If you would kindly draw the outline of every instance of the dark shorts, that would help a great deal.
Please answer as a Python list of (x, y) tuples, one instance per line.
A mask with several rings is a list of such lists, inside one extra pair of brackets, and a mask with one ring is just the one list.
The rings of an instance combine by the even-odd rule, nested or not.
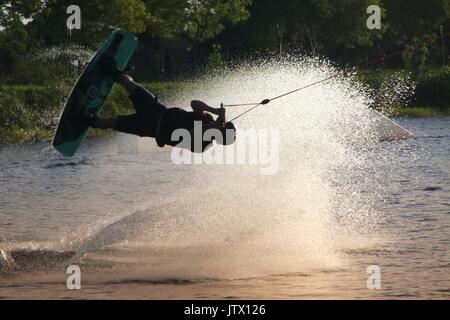
[(125, 116), (118, 116), (115, 129), (117, 131), (137, 135), (143, 137), (155, 137), (155, 132), (161, 117), (167, 109), (166, 107), (159, 103), (158, 98), (141, 86), (138, 86), (130, 96), (130, 99), (137, 113)]

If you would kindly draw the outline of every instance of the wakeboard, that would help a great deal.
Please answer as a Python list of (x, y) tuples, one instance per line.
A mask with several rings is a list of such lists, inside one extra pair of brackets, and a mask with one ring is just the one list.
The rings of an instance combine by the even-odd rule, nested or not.
[(104, 73), (100, 70), (99, 61), (104, 57), (115, 59), (117, 69), (124, 71), (137, 46), (137, 38), (131, 33), (121, 30), (116, 30), (91, 59), (70, 93), (62, 112), (53, 142), (53, 146), (59, 153), (65, 157), (71, 157), (75, 155), (89, 131), (89, 127), (79, 120), (84, 116), (91, 114), (100, 115), (104, 104), (116, 83), (113, 77)]

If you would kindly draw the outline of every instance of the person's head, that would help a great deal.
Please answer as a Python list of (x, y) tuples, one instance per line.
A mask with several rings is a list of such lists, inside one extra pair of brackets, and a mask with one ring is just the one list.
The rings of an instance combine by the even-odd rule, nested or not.
[(217, 142), (225, 146), (234, 144), (236, 140), (236, 129), (235, 125), (231, 122), (228, 122), (224, 124), (223, 128), (220, 129), (223, 138), (218, 140)]

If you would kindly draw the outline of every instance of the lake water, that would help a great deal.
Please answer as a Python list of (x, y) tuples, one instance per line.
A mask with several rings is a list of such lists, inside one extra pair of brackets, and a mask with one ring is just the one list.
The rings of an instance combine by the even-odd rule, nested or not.
[[(0, 270), (0, 298), (76, 298), (227, 299), (389, 299), (450, 298), (450, 117), (398, 119), (403, 126), (417, 134), (417, 140), (374, 143), (331, 141), (323, 131), (315, 135), (308, 126), (280, 152), (280, 172), (272, 176), (261, 175), (259, 166), (241, 165), (232, 166), (176, 165), (171, 161), (171, 149), (159, 150), (152, 141), (139, 141), (140, 148), (124, 149), (137, 143), (135, 139), (122, 136), (89, 140), (75, 158), (65, 159), (57, 155), (47, 143), (0, 146), (0, 249), (10, 253), (15, 260), (16, 270)], [(82, 290), (71, 291), (66, 288), (66, 267), (71, 264), (79, 265), (82, 273)], [(369, 266), (378, 266), (381, 274), (381, 289), (369, 290), (367, 284)]]

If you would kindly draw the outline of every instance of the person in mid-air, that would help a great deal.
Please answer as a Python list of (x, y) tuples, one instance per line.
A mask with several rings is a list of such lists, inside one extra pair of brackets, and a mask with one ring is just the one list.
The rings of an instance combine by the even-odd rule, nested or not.
[[(150, 137), (155, 138), (159, 147), (163, 147), (167, 145), (177, 147), (187, 148), (194, 152), (205, 152), (212, 144), (214, 139), (217, 143), (225, 145), (230, 145), (234, 143), (236, 138), (236, 128), (232, 122), (227, 122), (225, 108), (214, 108), (201, 101), (191, 101), (192, 112), (177, 108), (168, 108), (160, 103), (157, 97), (135, 82), (132, 77), (122, 72), (115, 68), (114, 60), (104, 59), (100, 63), (100, 67), (103, 72), (111, 76), (128, 91), (131, 102), (134, 106), (136, 113), (130, 115), (118, 116), (112, 119), (103, 119), (99, 118), (94, 115), (90, 115), (83, 120), (89, 127), (100, 129), (112, 129), (116, 131), (136, 135), (142, 137)], [(182, 143), (183, 138), (177, 139), (172, 139), (172, 134), (179, 129), (184, 129), (190, 133), (191, 143)], [(221, 137), (214, 136), (211, 140), (207, 141), (203, 138), (204, 133), (211, 129), (216, 129)], [(197, 131), (193, 128), (201, 123), (201, 144), (195, 143), (195, 139), (200, 139), (193, 134)], [(212, 115), (218, 116), (215, 121)]]

